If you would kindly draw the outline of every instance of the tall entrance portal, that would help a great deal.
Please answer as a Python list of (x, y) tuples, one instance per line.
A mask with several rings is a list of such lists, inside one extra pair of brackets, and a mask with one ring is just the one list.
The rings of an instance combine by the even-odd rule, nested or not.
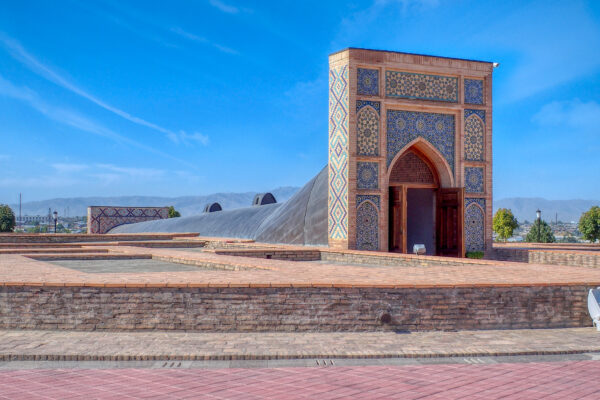
[(411, 253), (415, 244), (424, 244), (428, 255), (464, 257), (467, 252), (484, 252), (492, 248), (492, 82), (493, 63), (404, 53), (350, 48), (329, 56), (329, 84), (328, 244), (334, 248)]

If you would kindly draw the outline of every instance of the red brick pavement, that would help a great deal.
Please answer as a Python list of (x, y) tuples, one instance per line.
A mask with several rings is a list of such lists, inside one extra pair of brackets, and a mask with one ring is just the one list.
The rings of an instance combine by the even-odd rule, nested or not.
[(0, 371), (0, 398), (15, 399), (120, 399), (143, 398), (170, 399), (198, 398), (207, 399), (394, 399), (557, 399), (600, 399), (600, 361), (565, 361), (561, 362), (546, 362), (478, 365), (462, 364), (310, 368), (203, 369), (65, 369)]

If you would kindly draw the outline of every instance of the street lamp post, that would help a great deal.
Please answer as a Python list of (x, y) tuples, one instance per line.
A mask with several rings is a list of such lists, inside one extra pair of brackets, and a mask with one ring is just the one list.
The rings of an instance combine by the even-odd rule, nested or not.
[(538, 227), (537, 238), (537, 242), (540, 243), (541, 239), (541, 231), (540, 233), (541, 227), (541, 212), (539, 209), (536, 211), (537, 223)]
[(56, 235), (57, 231), (57, 216), (58, 214), (56, 210), (53, 212), (54, 226), (54, 232)]

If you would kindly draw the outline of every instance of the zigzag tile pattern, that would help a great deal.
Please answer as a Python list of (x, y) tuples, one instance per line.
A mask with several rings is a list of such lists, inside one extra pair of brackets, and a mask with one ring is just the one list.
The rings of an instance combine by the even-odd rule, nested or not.
[(329, 182), (328, 195), (329, 199), (328, 220), (328, 232), (329, 238), (339, 240), (348, 238), (348, 169), (349, 147), (349, 111), (348, 66), (344, 65), (330, 69), (329, 80), (329, 161)]

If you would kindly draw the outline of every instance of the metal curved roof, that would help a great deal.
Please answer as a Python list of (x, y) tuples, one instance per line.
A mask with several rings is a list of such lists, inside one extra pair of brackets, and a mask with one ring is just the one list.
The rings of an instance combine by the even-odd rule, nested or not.
[(185, 232), (198, 232), (200, 236), (252, 239), (260, 242), (305, 245), (327, 245), (327, 190), (328, 172), (326, 166), (303, 187), (284, 203), (269, 204), (258, 207), (249, 207), (185, 217), (157, 220), (119, 226), (111, 230), (110, 233)]

